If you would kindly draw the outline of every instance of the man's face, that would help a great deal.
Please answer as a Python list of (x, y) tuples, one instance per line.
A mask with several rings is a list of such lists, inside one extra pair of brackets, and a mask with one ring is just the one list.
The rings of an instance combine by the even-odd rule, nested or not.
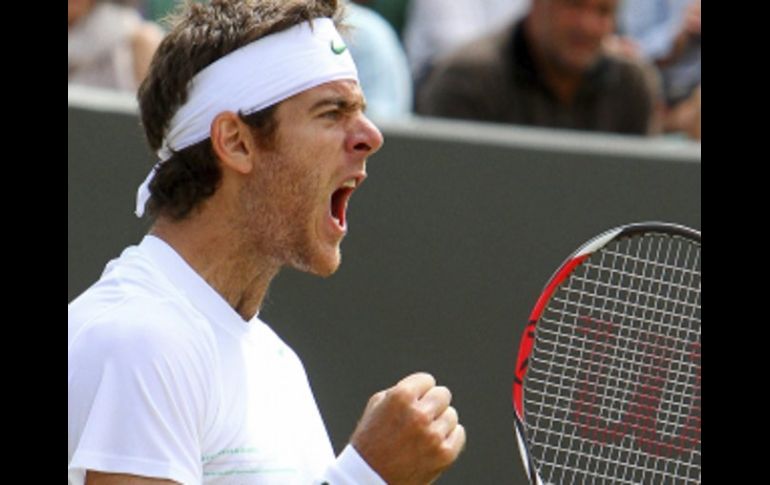
[(379, 149), (383, 142), (382, 133), (363, 115), (364, 99), (358, 84), (351, 81), (334, 81), (303, 92), (284, 101), (276, 110), (277, 132), (273, 151), (261, 151), (257, 168), (241, 192), (242, 207), (246, 209), (246, 217), (250, 240), (258, 245), (258, 250), (280, 265), (287, 265), (324, 276), (332, 274), (340, 264), (340, 244), (347, 231), (346, 211), (349, 197), (366, 176), (366, 158)]
[(549, 62), (559, 69), (567, 72), (580, 73), (590, 68), (599, 56), (604, 38), (613, 32), (618, 0), (535, 0), (532, 13), (537, 32), (536, 36), (541, 50), (547, 57)]

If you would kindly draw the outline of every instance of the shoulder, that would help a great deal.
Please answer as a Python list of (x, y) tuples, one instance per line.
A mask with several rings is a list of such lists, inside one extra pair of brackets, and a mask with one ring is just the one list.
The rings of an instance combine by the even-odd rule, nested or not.
[(610, 131), (633, 134), (651, 134), (655, 132), (657, 120), (657, 107), (662, 100), (661, 84), (658, 72), (654, 67), (642, 61), (614, 55), (606, 56), (607, 67), (602, 86), (603, 92), (602, 101), (607, 108), (608, 120), (612, 119)]
[(89, 319), (82, 319), (87, 315), (76, 310), (69, 312), (70, 340), (68, 348), (69, 359), (77, 361), (82, 358), (92, 361), (96, 359), (122, 362), (129, 365), (140, 359), (147, 361), (159, 359), (169, 362), (180, 359), (180, 364), (188, 363), (191, 351), (210, 348), (207, 327), (202, 316), (190, 310), (187, 306), (168, 298), (155, 298), (144, 296), (129, 296), (104, 307), (99, 312), (88, 315)]
[(196, 347), (210, 340), (211, 329), (205, 318), (178, 289), (173, 286), (141, 247), (130, 247), (123, 252), (119, 258), (110, 262), (105, 269), (100, 280), (68, 305), (68, 350), (70, 358), (75, 362), (86, 355), (90, 361), (96, 354), (107, 360), (118, 358), (131, 362), (133, 357), (152, 358), (164, 356), (179, 356), (184, 348)]
[(189, 333), (202, 326), (203, 318), (179, 290), (175, 288), (141, 247), (132, 246), (123, 251), (120, 257), (108, 263), (99, 280), (71, 302), (68, 306), (68, 340), (71, 346), (77, 340), (87, 335), (126, 340), (149, 338), (159, 339), (168, 335)]
[(149, 408), (163, 406), (167, 411), (180, 402), (189, 407), (189, 412), (198, 415), (205, 412), (207, 394), (213, 392), (216, 379), (217, 348), (215, 339), (208, 336), (203, 327), (195, 329), (189, 315), (171, 302), (132, 298), (128, 298), (80, 327), (79, 331), (72, 337), (68, 347), (68, 387), (72, 409), (83, 411), (98, 399), (105, 399), (107, 408), (122, 408), (129, 405), (139, 413), (147, 417)]
[(623, 91), (634, 90), (644, 91), (653, 94), (659, 81), (658, 74), (655, 67), (641, 60), (630, 59), (621, 55), (607, 54), (605, 59), (612, 85), (621, 88)]

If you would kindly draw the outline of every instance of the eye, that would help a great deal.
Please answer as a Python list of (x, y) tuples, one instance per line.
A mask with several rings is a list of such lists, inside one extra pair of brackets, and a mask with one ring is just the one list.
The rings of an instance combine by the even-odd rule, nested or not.
[(337, 109), (333, 109), (333, 110), (326, 111), (320, 114), (320, 117), (326, 119), (333, 120), (337, 120), (341, 118), (342, 114), (341, 110)]

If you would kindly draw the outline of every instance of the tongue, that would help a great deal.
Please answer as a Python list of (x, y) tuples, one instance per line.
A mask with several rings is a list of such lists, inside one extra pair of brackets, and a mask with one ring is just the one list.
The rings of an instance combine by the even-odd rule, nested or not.
[(338, 222), (340, 226), (345, 227), (345, 205), (346, 195), (348, 191), (347, 189), (339, 189), (333, 193), (331, 200), (331, 211), (332, 215)]

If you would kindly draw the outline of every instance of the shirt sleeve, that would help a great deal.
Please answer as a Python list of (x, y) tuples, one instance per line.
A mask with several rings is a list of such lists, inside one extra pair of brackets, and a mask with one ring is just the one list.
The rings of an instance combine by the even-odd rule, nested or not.
[(131, 474), (149, 477), (170, 479), (183, 484), (198, 484), (201, 476), (200, 430), (202, 403), (201, 369), (197, 369), (193, 351), (180, 336), (164, 329), (163, 320), (166, 316), (153, 315), (152, 310), (143, 307), (143, 318), (126, 311), (120, 321), (90, 323), (75, 339), (68, 350), (68, 437), (69, 455), (68, 476), (71, 484), (82, 484), (87, 470)]
[(323, 478), (323, 483), (330, 485), (387, 485), (385, 481), (378, 475), (358, 453), (352, 445), (348, 444), (332, 465), (327, 470)]

